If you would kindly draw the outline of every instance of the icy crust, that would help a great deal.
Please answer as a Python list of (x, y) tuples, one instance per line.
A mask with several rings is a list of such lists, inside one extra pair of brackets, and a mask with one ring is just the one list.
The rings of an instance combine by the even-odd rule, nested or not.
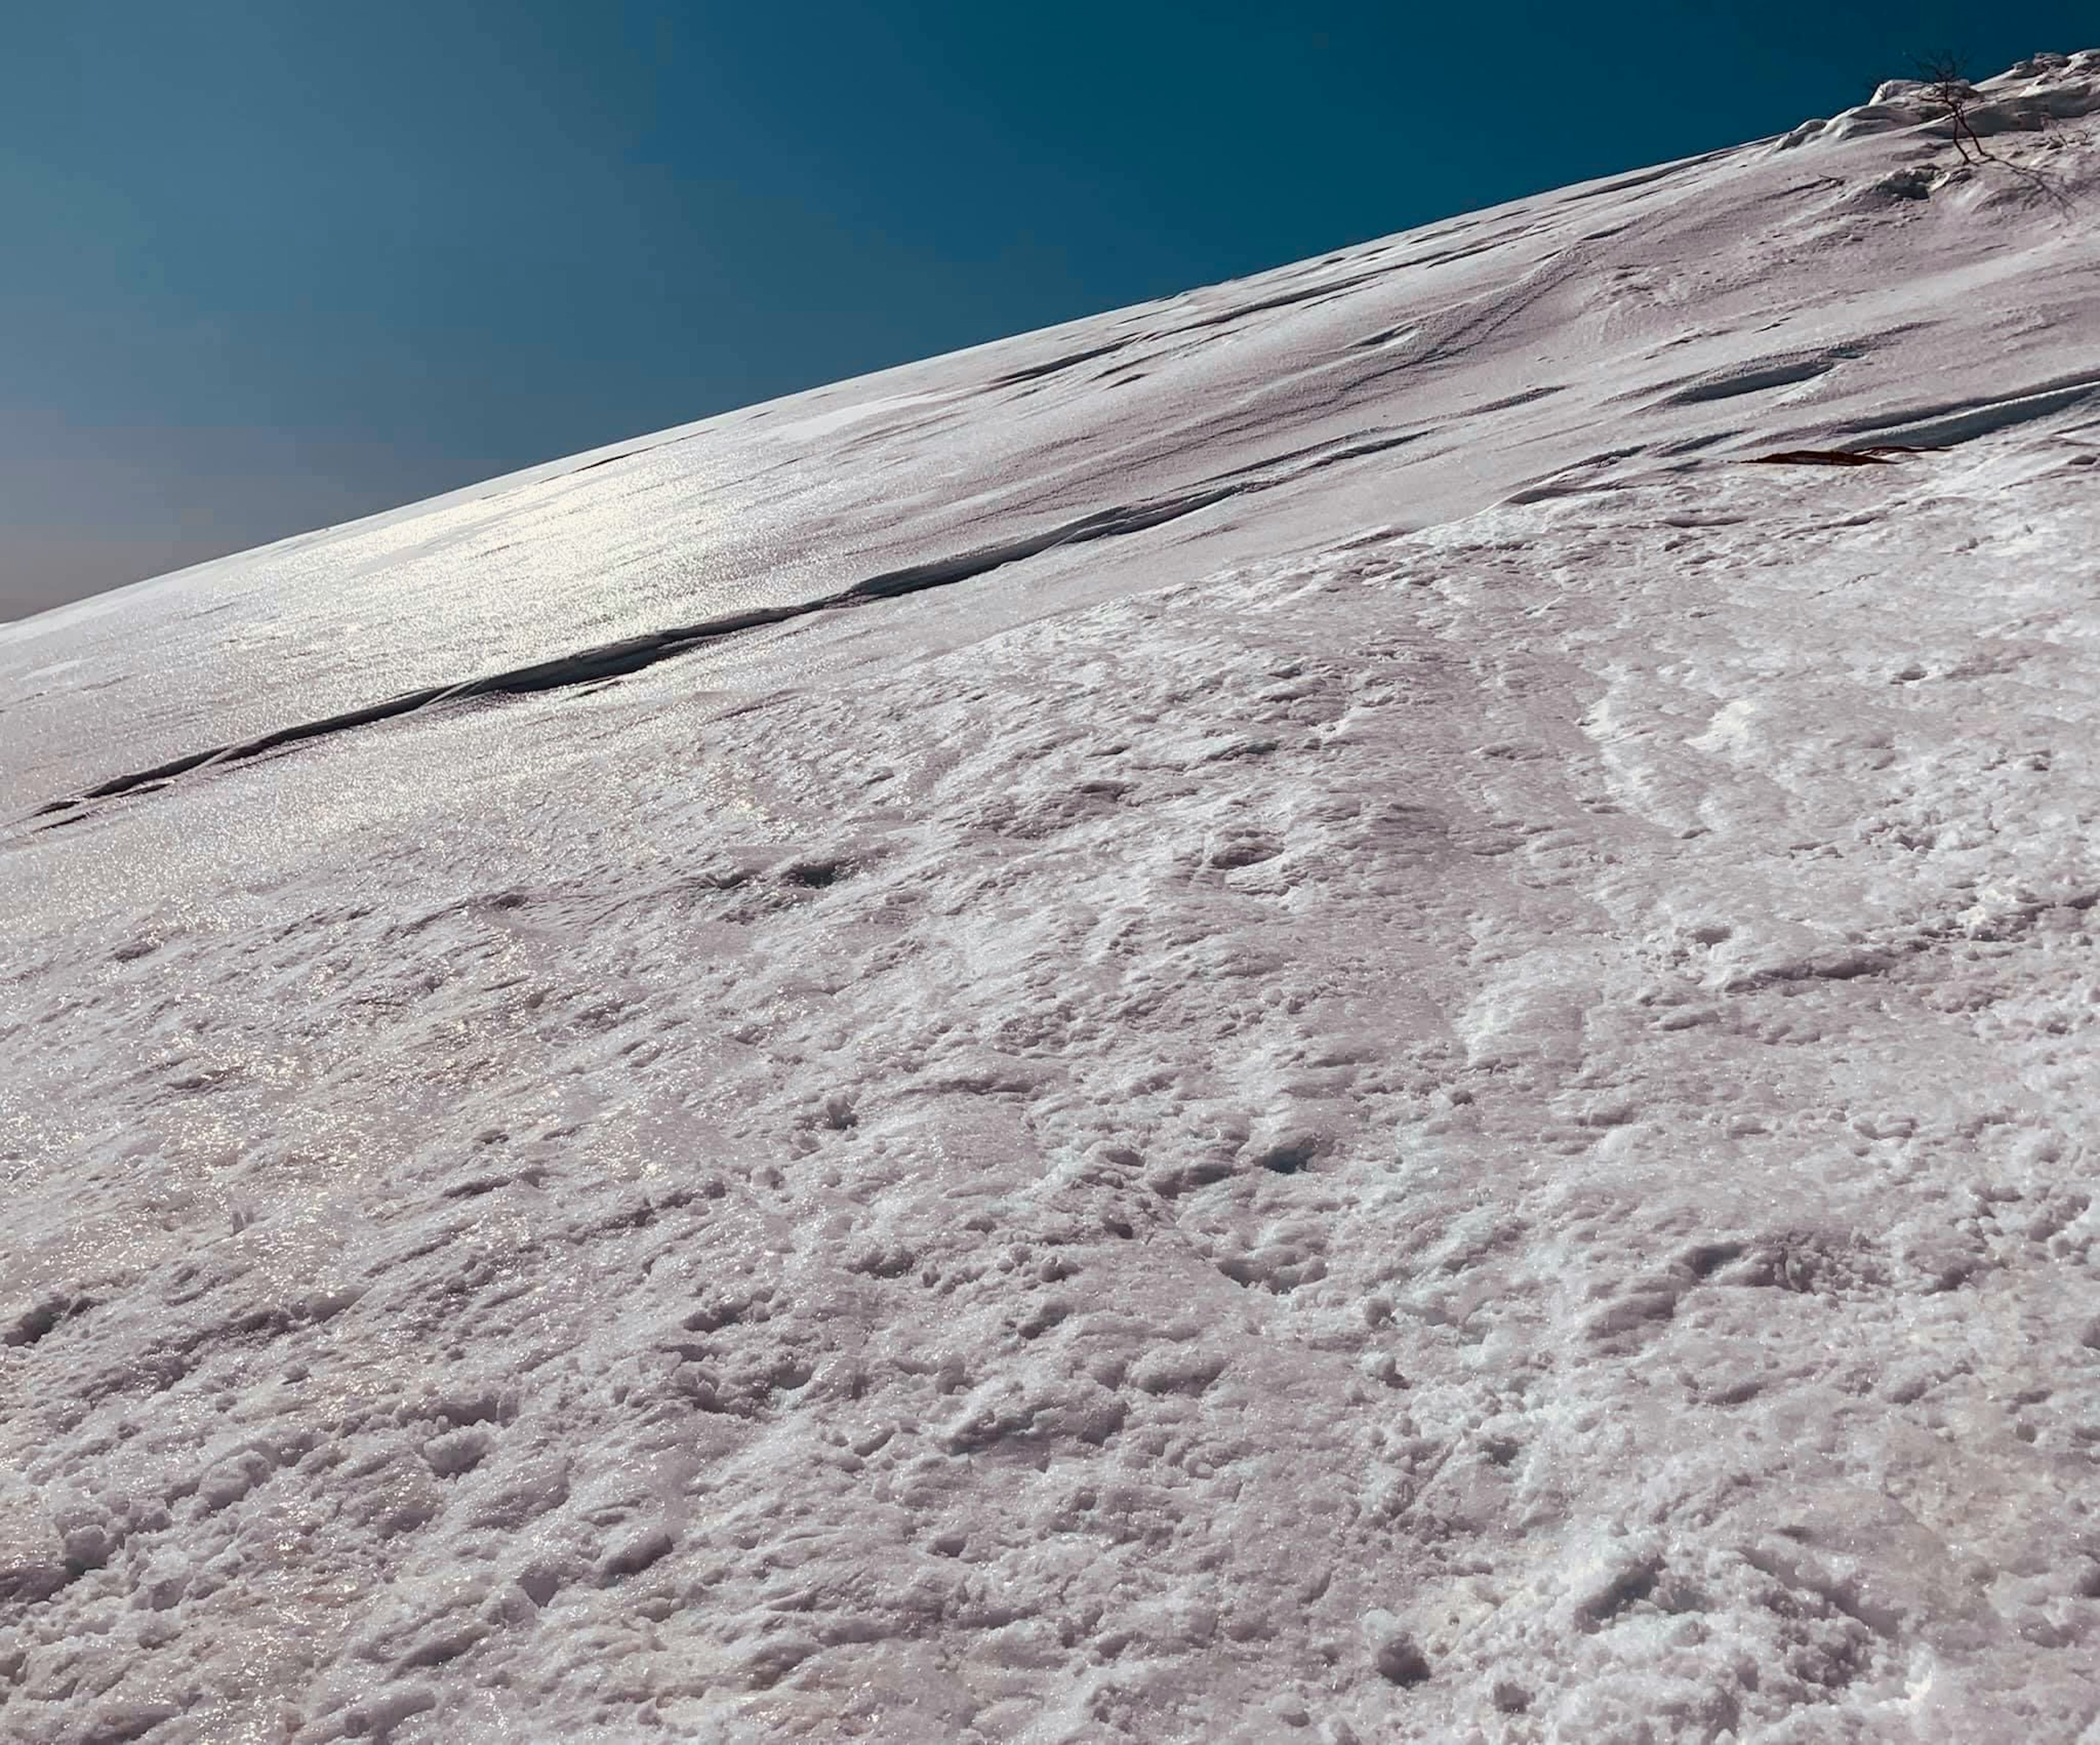
[[(1965, 121), (1975, 136), (1984, 139), (2005, 134), (2041, 132), (2051, 123), (2079, 119), (2100, 111), (2100, 50), (2071, 55), (2040, 55), (1968, 90), (1974, 99), (1964, 111)], [(1805, 121), (1777, 142), (1782, 150), (1816, 143), (1835, 142), (1898, 130), (1927, 127), (1951, 139), (1952, 130), (1943, 104), (1933, 100), (1931, 81), (1900, 79), (1883, 82), (1868, 102), (1830, 119)]]
[[(0, 1692), (10, 1741), (959, 1741), (2019, 1742), (2085, 1738), (2100, 1699), (2100, 1216), (2093, 1205), (2100, 779), (2100, 430), (1852, 469), (1736, 467), (1554, 496), (1423, 533), (1382, 532), (812, 682), (833, 618), (585, 695), (530, 698), (324, 743), (51, 832), (9, 855), (15, 892), (49, 923), (11, 941), (0, 1047), (10, 1302), (0, 1320)], [(923, 641), (955, 596), (904, 603)]]

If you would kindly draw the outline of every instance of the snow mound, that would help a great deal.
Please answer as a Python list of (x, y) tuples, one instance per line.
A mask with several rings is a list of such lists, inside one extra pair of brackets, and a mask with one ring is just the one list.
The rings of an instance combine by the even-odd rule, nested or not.
[[(1960, 90), (1968, 100), (1964, 118), (1978, 137), (2044, 131), (2050, 124), (2082, 118), (2100, 110), (2100, 51), (2089, 51), (2071, 55), (2040, 55), (1980, 85), (1961, 84)], [(1879, 86), (1869, 102), (1828, 120), (1807, 121), (1780, 139), (1779, 148), (1844, 140), (1897, 130), (1926, 129), (1949, 139), (1953, 136), (1943, 102), (1935, 97), (1935, 82), (1920, 79), (1896, 79)]]

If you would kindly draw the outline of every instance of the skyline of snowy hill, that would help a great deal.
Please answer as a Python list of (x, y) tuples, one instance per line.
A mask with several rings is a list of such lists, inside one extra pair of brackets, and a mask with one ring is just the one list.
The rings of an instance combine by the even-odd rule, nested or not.
[(1916, 84), (1773, 139), (1515, 203), (1260, 275), (750, 408), (0, 626), (0, 1733), (26, 1741), (626, 1740), (2100, 1742), (2100, 1216), (2092, 1206), (2100, 862), (2100, 51), (2040, 58), (1983, 86), (1969, 117), (1992, 156), (1966, 165)]
[[(1064, 536), (990, 591), (993, 619), (1140, 584), (1164, 562), (1180, 574), (1321, 540), (1333, 526), (1437, 524), (1523, 492), (1597, 486), (1677, 465), (1815, 443), (1942, 443), (2047, 415), (2100, 387), (2085, 327), (2100, 244), (2045, 174), (1968, 170), (1915, 131), (1926, 111), (1916, 88), (1898, 81), (1873, 104), (1772, 140), (1492, 209), (1260, 275), (741, 410), (0, 625), (12, 750), (0, 805), (52, 799), (220, 744), (758, 607), (802, 604), (921, 566), (970, 572)], [(2044, 167), (2076, 148), (2100, 84), (2089, 55), (1988, 82), (1976, 125)]]

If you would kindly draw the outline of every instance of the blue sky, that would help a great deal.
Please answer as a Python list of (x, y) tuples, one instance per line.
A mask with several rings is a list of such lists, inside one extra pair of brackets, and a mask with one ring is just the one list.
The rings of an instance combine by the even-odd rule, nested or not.
[(1980, 77), (2036, 50), (2100, 46), (2100, 0), (1766, 0), (1590, 7), (1070, 0), (1068, 4), (623, 0), (71, 0), (9, 9), (0, 80), (0, 617), (439, 491), (494, 473), (827, 381), (1249, 271), (1528, 192), (1769, 134), (1855, 102), (1923, 55), (1959, 52)]

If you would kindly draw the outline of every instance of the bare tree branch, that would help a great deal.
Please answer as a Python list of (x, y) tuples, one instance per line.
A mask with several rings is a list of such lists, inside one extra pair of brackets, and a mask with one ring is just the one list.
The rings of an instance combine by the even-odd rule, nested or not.
[[(1979, 99), (1979, 93), (1967, 77), (1963, 64), (1957, 56), (1943, 55), (1918, 62), (1918, 70), (1927, 87), (1923, 97), (1927, 105), (1936, 108), (1951, 121), (1955, 146), (1963, 162), (1988, 161), (1991, 157), (1968, 119), (1968, 108)], [(1973, 161), (1969, 155), (1972, 146), (1976, 155)]]

